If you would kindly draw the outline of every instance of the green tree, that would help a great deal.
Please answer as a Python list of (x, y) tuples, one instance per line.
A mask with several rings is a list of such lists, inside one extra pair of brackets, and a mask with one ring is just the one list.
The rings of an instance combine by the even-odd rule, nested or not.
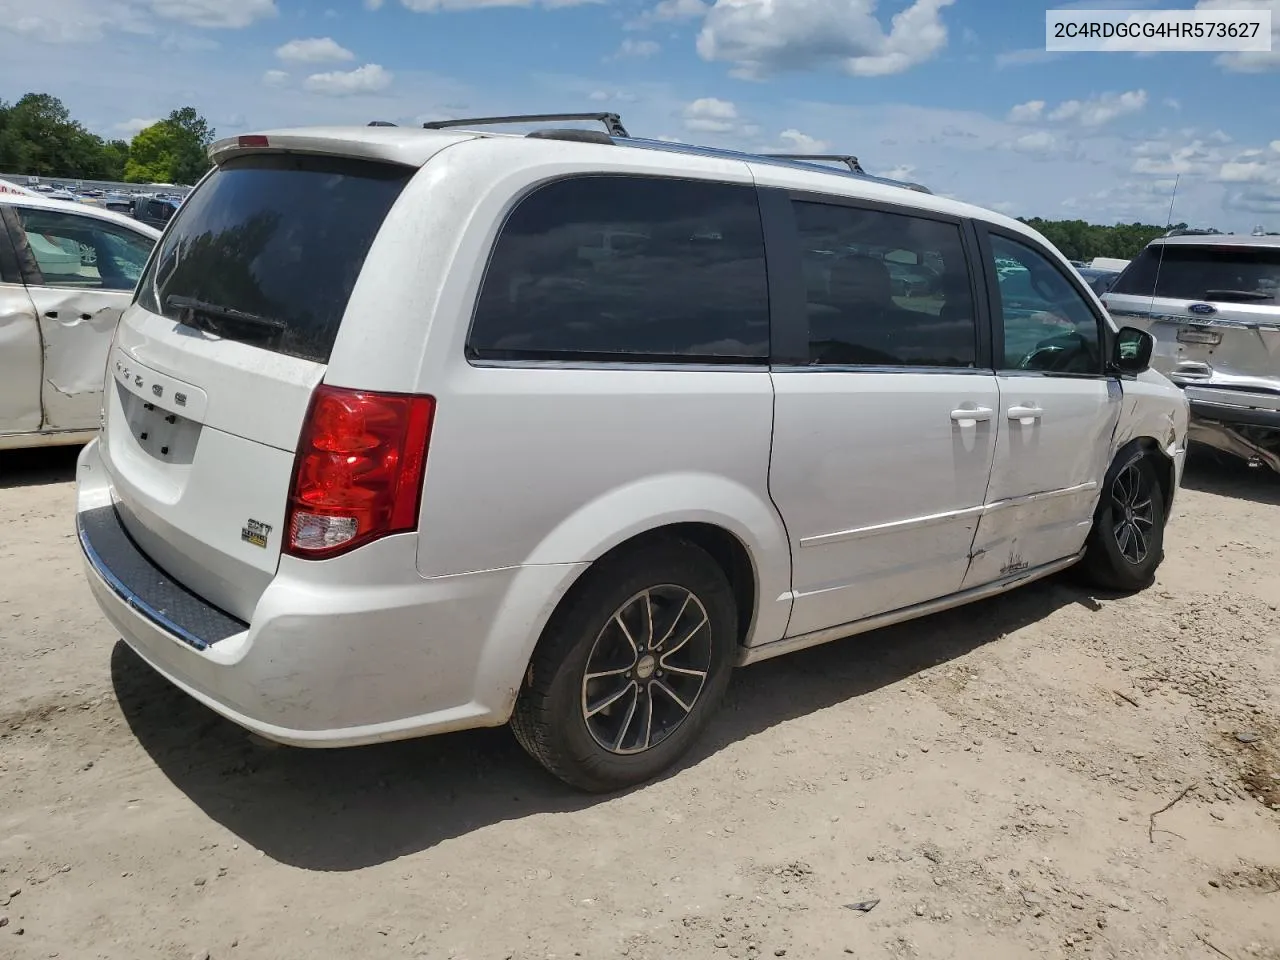
[(174, 111), (166, 118), (140, 131), (129, 146), (124, 171), (125, 179), (131, 182), (193, 184), (209, 169), (210, 162), (207, 151), (214, 138), (214, 131), (193, 107), (184, 107)]
[(129, 155), (129, 142), (124, 140), (112, 140), (105, 143), (102, 148), (104, 172), (103, 179), (113, 181), (122, 181), (125, 177), (125, 170)]
[(9, 171), (48, 177), (96, 179), (107, 173), (103, 141), (71, 118), (68, 110), (58, 98), (43, 93), (28, 93), (12, 105), (0, 103), (0, 168)]

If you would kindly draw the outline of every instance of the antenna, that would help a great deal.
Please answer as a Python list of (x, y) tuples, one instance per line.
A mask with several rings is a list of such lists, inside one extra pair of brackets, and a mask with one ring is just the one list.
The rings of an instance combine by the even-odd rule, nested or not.
[[(1159, 279), (1162, 267), (1166, 244), (1161, 243), (1149, 306), (1149, 316), (1154, 314), (1154, 303), (1157, 294)], [(1181, 174), (1177, 173), (1172, 191), (1166, 225), (1166, 238), (1172, 227), (1172, 215)]]

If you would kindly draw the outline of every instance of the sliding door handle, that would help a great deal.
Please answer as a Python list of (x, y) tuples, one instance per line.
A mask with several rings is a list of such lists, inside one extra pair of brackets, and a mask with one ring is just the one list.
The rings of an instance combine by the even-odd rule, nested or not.
[(1029, 425), (1042, 418), (1044, 413), (1043, 409), (1038, 406), (1025, 406), (1020, 405), (1010, 407), (1008, 411), (1008, 418), (1013, 421), (1017, 421), (1024, 425)]
[(975, 424), (980, 421), (991, 421), (993, 414), (993, 409), (986, 407), (974, 407), (970, 408), (961, 408), (951, 411), (950, 416), (952, 421), (961, 425)]

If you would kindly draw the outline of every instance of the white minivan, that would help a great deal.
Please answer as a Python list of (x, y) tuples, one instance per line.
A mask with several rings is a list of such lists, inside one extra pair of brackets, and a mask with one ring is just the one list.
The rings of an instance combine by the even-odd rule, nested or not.
[[(382, 126), (283, 130), (222, 140), (211, 149), (215, 166), (168, 225), (110, 350), (104, 429), (79, 459), (77, 524), (92, 591), (111, 622), (143, 660), (212, 709), (268, 739), (301, 746), (345, 746), (510, 722), (521, 744), (555, 775), (593, 792), (640, 782), (671, 766), (704, 726), (735, 667), (998, 593), (1077, 564), (1101, 587), (1135, 591), (1152, 581), (1184, 459), (1188, 414), (1183, 395), (1149, 367), (1150, 335), (1113, 326), (1098, 300), (1056, 250), (1024, 224), (982, 209), (828, 166), (579, 130), (540, 129), (526, 135)], [(894, 283), (914, 263), (922, 283)]]

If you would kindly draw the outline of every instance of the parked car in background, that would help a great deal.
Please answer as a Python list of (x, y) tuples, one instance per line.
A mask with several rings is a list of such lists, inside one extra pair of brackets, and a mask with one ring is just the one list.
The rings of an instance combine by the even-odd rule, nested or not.
[(107, 209), (119, 213), (132, 216), (135, 202), (133, 198), (120, 193), (108, 193), (104, 199), (103, 206)]
[(210, 151), (216, 168), (179, 208), (119, 325), (107, 367), (104, 430), (79, 458), (77, 524), (91, 587), (107, 618), (146, 662), (212, 709), (269, 739), (304, 746), (355, 745), (509, 722), (529, 754), (566, 782), (597, 792), (641, 782), (674, 764), (709, 720), (733, 668), (996, 594), (1077, 564), (1096, 585), (1132, 592), (1152, 582), (1184, 460), (1186, 399), (1149, 365), (1150, 335), (1114, 326), (1094, 294), (1043, 236), (1014, 219), (890, 181), (812, 164), (614, 134), (545, 129), (528, 136), (369, 127), (286, 130), (219, 141)]
[(1111, 288), (1119, 274), (1118, 270), (1101, 269), (1088, 266), (1077, 267), (1077, 271), (1098, 296), (1102, 296)]
[(1146, 328), (1157, 338), (1153, 364), (1186, 392), (1192, 414), (1192, 439), (1251, 461), (1264, 463), (1280, 473), (1280, 237), (1213, 234), (1186, 234), (1161, 238), (1150, 243), (1121, 275), (1103, 299), (1116, 321)]
[(133, 216), (139, 221), (162, 231), (182, 201), (177, 198), (152, 196), (139, 198), (135, 201)]
[(143, 224), (96, 207), (68, 203), (43, 196), (0, 195), (0, 449), (85, 442), (98, 430), (102, 401), (102, 381), (110, 340), (159, 233)]

